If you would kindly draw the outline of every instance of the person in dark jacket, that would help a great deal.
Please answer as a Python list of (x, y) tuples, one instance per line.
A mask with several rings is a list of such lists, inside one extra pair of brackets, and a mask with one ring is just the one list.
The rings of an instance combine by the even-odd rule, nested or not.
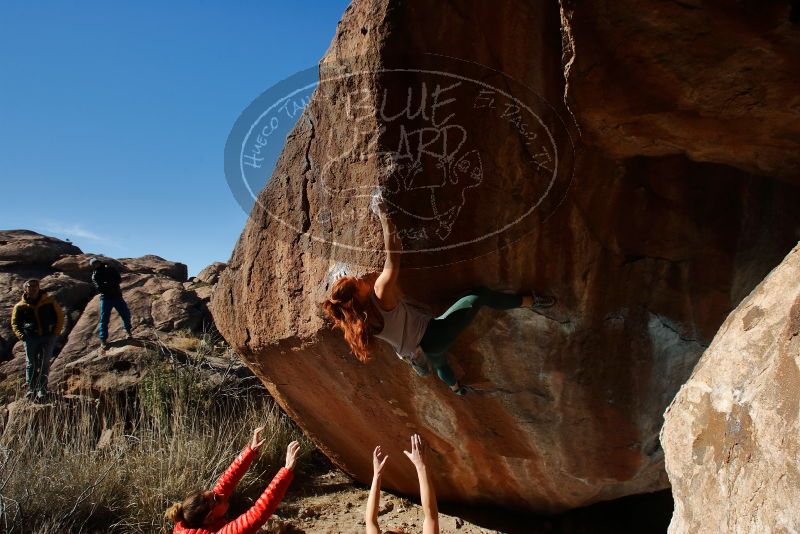
[(45, 292), (40, 289), (40, 281), (32, 279), (24, 282), (22, 299), (13, 307), (11, 324), (15, 335), (24, 343), (26, 356), (26, 380), (28, 387), (27, 398), (44, 399), (47, 395), (47, 385), (50, 362), (57, 337), (61, 334), (64, 323), (64, 315), (60, 305)]
[(113, 267), (96, 258), (92, 258), (89, 263), (93, 270), (91, 281), (100, 294), (100, 312), (99, 335), (102, 349), (107, 349), (108, 327), (112, 309), (116, 309), (122, 319), (128, 339), (132, 339), (131, 316), (130, 311), (122, 295), (122, 291), (120, 287), (121, 279), (120, 273)]

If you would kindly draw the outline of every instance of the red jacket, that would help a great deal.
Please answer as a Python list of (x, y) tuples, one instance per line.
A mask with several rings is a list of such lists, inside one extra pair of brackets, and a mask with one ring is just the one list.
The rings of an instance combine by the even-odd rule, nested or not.
[[(231, 522), (221, 519), (215, 524), (199, 528), (188, 528), (180, 520), (174, 527), (173, 534), (255, 534), (274, 512), (283, 497), (293, 478), (293, 472), (285, 468), (281, 468), (269, 485), (250, 509)], [(229, 499), (236, 486), (255, 458), (257, 454), (248, 444), (220, 478), (212, 490), (224, 499)]]

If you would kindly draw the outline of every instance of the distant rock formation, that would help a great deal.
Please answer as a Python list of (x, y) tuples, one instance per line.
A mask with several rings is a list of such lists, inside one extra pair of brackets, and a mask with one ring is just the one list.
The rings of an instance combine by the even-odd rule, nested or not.
[[(88, 261), (93, 257), (99, 257), (121, 271), (123, 294), (131, 310), (134, 336), (153, 342), (160, 336), (165, 342), (170, 336), (215, 329), (207, 305), (214, 283), (226, 264), (215, 263), (202, 271), (203, 281), (200, 285), (188, 282), (186, 265), (150, 255), (139, 258), (112, 259), (84, 253), (75, 246), (54, 238), (23, 230), (0, 231), (0, 359), (10, 361), (0, 364), (0, 378), (24, 374), (24, 344), (17, 342), (10, 327), (11, 309), (20, 300), (22, 283), (29, 278), (41, 278), (42, 289), (52, 294), (65, 310), (67, 316), (65, 332), (57, 346), (57, 354), (51, 365), (50, 380), (52, 388), (61, 388), (66, 377), (72, 376), (71, 389), (78, 391), (73, 362), (81, 360), (98, 349), (99, 298), (90, 282), (92, 272)], [(109, 340), (120, 340), (124, 335), (121, 320), (115, 311), (110, 322)], [(121, 385), (125, 380), (111, 377), (115, 368), (112, 364), (107, 370), (110, 374), (95, 369), (93, 376), (108, 381), (118, 380)], [(118, 364), (117, 371), (130, 368), (130, 364)], [(88, 387), (93, 382), (84, 380), (81, 384)], [(122, 359), (134, 357), (127, 353)], [(115, 355), (125, 351), (116, 350)]]
[[(800, 139), (797, 29), (789, 22), (789, 3), (712, 5), (684, 2), (479, 0), (428, 2), (355, 0), (347, 9), (320, 67), (323, 81), (289, 137), (269, 183), (262, 192), (211, 301), (216, 325), (287, 411), (334, 462), (365, 483), (371, 476), (369, 449), (378, 442), (396, 459), (409, 432), (422, 431), (435, 450), (432, 470), (441, 499), (550, 512), (669, 487), (658, 437), (664, 411), (729, 313), (791, 249), (800, 234)], [(382, 267), (381, 230), (369, 207), (371, 191), (381, 185), (407, 251), (401, 285), (410, 296), (440, 312), (461, 292), (480, 285), (512, 291), (541, 290), (556, 294), (560, 305), (551, 312), (482, 313), (453, 349), (451, 360), (459, 376), (484, 392), (459, 399), (434, 378), (420, 379), (385, 346), (369, 365), (359, 364), (318, 313), (334, 272), (362, 273)], [(416, 480), (400, 461), (388, 465), (384, 486), (409, 494), (416, 493)]]
[(78, 247), (55, 238), (45, 236), (26, 230), (0, 231), (0, 361), (9, 359), (17, 340), (11, 328), (11, 309), (21, 299), (22, 286), (27, 279), (34, 278), (41, 279), (42, 287), (52, 293), (58, 299), (65, 311), (65, 328), (68, 332), (77, 321), (93, 291), (88, 281), (73, 277), (51, 266), (63, 257), (82, 253)]
[(670, 528), (670, 534), (699, 534), (769, 532), (791, 532), (800, 529), (800, 510), (794, 503), (800, 502), (800, 355), (800, 248), (799, 244), (786, 258), (728, 317), (692, 374), (666, 412), (661, 439), (666, 455), (666, 464), (675, 500), (675, 510)]

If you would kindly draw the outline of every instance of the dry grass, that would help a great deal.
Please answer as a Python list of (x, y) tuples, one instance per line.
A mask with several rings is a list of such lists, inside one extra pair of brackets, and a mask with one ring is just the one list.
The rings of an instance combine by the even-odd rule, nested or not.
[(246, 387), (227, 375), (212, 382), (204, 379), (208, 372), (201, 364), (176, 365), (155, 354), (150, 373), (133, 394), (113, 399), (94, 400), (85, 398), (64, 399), (49, 405), (34, 405), (26, 401), (15, 402), (0, 443), (0, 532), (33, 532), (166, 532), (163, 513), (170, 503), (181, 499), (193, 488), (208, 488), (247, 442), (255, 426), (266, 425), (269, 438), (259, 458), (239, 486), (231, 507), (231, 513), (248, 507), (247, 499), (257, 496), (283, 462), (286, 444), (301, 434), (262, 389), (251, 385)]
[(203, 341), (194, 336), (182, 336), (180, 337), (176, 337), (170, 340), (170, 345), (178, 350), (185, 351), (197, 351)]

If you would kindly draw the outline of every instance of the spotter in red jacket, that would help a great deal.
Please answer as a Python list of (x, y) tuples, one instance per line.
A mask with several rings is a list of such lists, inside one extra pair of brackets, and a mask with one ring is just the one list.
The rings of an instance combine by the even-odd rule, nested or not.
[[(198, 528), (188, 528), (180, 520), (174, 527), (173, 534), (254, 534), (264, 525), (280, 503), (293, 478), (293, 472), (285, 468), (281, 468), (268, 486), (251, 508), (231, 522), (221, 519), (214, 524)], [(258, 454), (248, 444), (223, 474), (212, 490), (223, 500), (229, 499), (238, 483)]]

